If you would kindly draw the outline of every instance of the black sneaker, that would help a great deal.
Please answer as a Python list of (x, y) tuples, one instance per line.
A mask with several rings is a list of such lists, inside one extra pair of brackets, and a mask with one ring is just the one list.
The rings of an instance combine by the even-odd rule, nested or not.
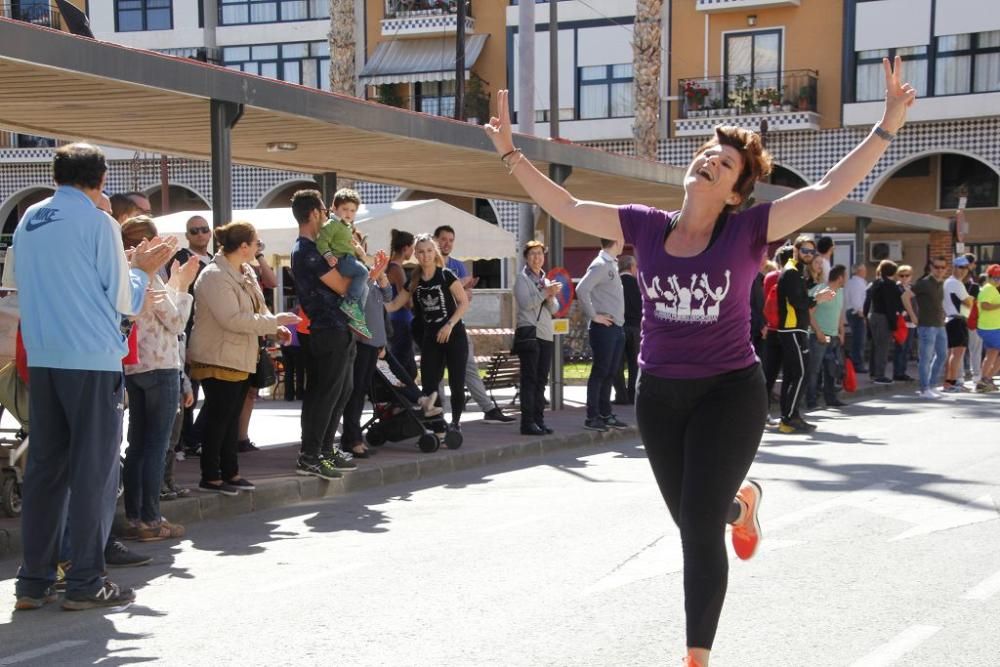
[(185, 459), (192, 458), (196, 458), (201, 456), (201, 445), (195, 445), (193, 446), (185, 446), (182, 451)]
[(165, 486), (162, 486), (160, 492), (159, 497), (161, 501), (170, 501), (174, 500), (178, 497), (176, 493)]
[(520, 429), (520, 434), (528, 436), (541, 436), (547, 434), (541, 427), (536, 424), (532, 423), (527, 424), (523, 424)]
[(893, 384), (893, 380), (886, 377), (877, 377), (872, 380), (873, 384), (884, 385), (889, 385)]
[(555, 431), (544, 423), (538, 423), (539, 428), (541, 428), (544, 433), (547, 434), (553, 434), (554, 432)]
[(605, 425), (612, 429), (617, 429), (619, 430), (628, 428), (628, 425), (620, 420), (613, 414), (609, 416), (600, 418), (604, 421)]
[(907, 374), (902, 374), (900, 375), (894, 375), (892, 379), (895, 381), (911, 382), (916, 380)]
[(817, 426), (814, 424), (805, 421), (802, 417), (797, 415), (790, 420), (793, 425), (808, 432), (812, 432), (817, 430)]
[(203, 480), (199, 482), (198, 489), (200, 491), (210, 493), (216, 493), (228, 496), (234, 496), (238, 495), (240, 489), (236, 486), (225, 482), (218, 484), (213, 484)]
[(515, 418), (503, 414), (503, 412), (497, 407), (494, 408), (484, 413), (483, 422), (485, 423), (498, 424), (507, 424), (515, 422)]
[(236, 480), (230, 480), (228, 483), (229, 485), (237, 488), (242, 491), (252, 491), (256, 490), (256, 486), (253, 483), (246, 479), (242, 477)]
[(585, 420), (584, 428), (588, 430), (603, 432), (608, 432), (609, 427), (602, 418), (594, 418)]
[(338, 449), (334, 449), (330, 454), (323, 456), (328, 461), (339, 471), (352, 471), (357, 469), (357, 464), (353, 461), (353, 457), (346, 453)]
[(106, 580), (101, 588), (89, 595), (81, 596), (67, 594), (62, 604), (62, 609), (69, 611), (76, 611), (96, 608), (117, 607), (128, 607), (135, 599), (135, 593), (133, 589), (120, 587), (112, 582)]
[(250, 452), (259, 451), (259, 448), (251, 440), (247, 439), (238, 441), (237, 446), (239, 453), (246, 453)]
[(296, 474), (307, 476), (313, 476), (328, 480), (338, 479), (344, 475), (334, 467), (333, 463), (326, 459), (320, 458), (313, 459), (300, 456), (297, 463), (296, 470)]
[(152, 557), (140, 555), (129, 550), (121, 541), (114, 539), (106, 546), (105, 553), (105, 561), (107, 566), (116, 567), (131, 567), (147, 565), (152, 561)]

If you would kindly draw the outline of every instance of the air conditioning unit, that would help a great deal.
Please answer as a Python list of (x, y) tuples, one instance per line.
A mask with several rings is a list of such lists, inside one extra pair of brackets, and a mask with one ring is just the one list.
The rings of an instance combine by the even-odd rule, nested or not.
[(901, 240), (882, 240), (878, 241), (869, 241), (869, 258), (871, 262), (879, 262), (886, 259), (898, 262), (902, 260), (903, 256), (903, 244)]

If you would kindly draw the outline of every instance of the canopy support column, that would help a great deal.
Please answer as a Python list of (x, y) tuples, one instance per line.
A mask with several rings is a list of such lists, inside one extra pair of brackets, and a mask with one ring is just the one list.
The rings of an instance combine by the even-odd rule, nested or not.
[(865, 245), (866, 237), (866, 231), (871, 222), (871, 218), (865, 217), (857, 217), (855, 227), (854, 260), (855, 265), (866, 262)]
[[(563, 373), (563, 341), (562, 336), (556, 335), (554, 341), (552, 368), (551, 397), (551, 409), (558, 410), (563, 409), (564, 382)], [(563, 229), (558, 220), (549, 216), (548, 253), (549, 267), (562, 267), (564, 262), (563, 243)], [(573, 170), (570, 166), (552, 163), (549, 168), (549, 176), (555, 183), (562, 185), (568, 178)]]
[(325, 172), (320, 174), (316, 174), (314, 177), (317, 183), (325, 206), (332, 206), (333, 199), (337, 189), (337, 172)]
[(228, 102), (212, 99), (210, 108), (211, 118), (211, 167), (213, 227), (219, 227), (231, 221), (232, 213), (232, 170), (231, 131), (243, 114), (243, 104)]

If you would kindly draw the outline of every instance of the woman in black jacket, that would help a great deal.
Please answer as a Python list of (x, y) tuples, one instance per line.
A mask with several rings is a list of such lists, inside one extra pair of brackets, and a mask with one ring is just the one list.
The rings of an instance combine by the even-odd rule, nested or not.
[(878, 279), (870, 286), (870, 307), (868, 315), (869, 328), (873, 345), (871, 371), (872, 381), (876, 384), (891, 384), (892, 380), (884, 374), (893, 340), (892, 336), (897, 324), (897, 315), (904, 311), (899, 288), (894, 279), (898, 266), (890, 260), (882, 260), (877, 269)]

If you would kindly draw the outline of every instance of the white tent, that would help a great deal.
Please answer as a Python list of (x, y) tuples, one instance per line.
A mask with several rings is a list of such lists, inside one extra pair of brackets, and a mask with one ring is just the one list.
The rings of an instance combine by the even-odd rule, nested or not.
[[(357, 228), (368, 236), (369, 252), (389, 248), (391, 229), (408, 231), (414, 234), (431, 232), (440, 225), (449, 225), (456, 230), (455, 257), (462, 260), (505, 258), (517, 257), (516, 236), (498, 227), (439, 200), (402, 201), (361, 207), (356, 217)], [(233, 210), (233, 220), (244, 220), (253, 223), (268, 253), (288, 255), (297, 236), (297, 226), (289, 208), (267, 209)], [(212, 224), (212, 211), (184, 211), (155, 218), (155, 223), (160, 234), (176, 236), (182, 246), (186, 246), (185, 233), (187, 220), (197, 214)]]

